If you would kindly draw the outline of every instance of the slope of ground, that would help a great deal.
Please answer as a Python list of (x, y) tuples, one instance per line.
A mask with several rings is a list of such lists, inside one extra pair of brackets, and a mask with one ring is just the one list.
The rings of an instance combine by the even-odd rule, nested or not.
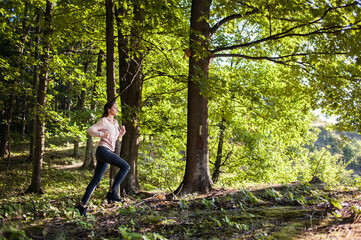
[(217, 189), (205, 195), (197, 195), (175, 196), (171, 194), (142, 192), (135, 196), (124, 196), (124, 203), (109, 203), (104, 199), (110, 181), (105, 177), (94, 193), (89, 208), (89, 218), (80, 217), (74, 209), (92, 175), (92, 171), (80, 170), (81, 162), (71, 158), (71, 149), (61, 148), (46, 152), (43, 174), (44, 195), (29, 195), (23, 194), (30, 183), (32, 164), (25, 161), (26, 153), (13, 154), (9, 166), (6, 161), (0, 161), (0, 239), (169, 239), (361, 239), (360, 217), (361, 213), (361, 196), (359, 190), (342, 187), (329, 189), (324, 183), (316, 181), (312, 183), (293, 183), (286, 185), (269, 185), (250, 187), (246, 189)]

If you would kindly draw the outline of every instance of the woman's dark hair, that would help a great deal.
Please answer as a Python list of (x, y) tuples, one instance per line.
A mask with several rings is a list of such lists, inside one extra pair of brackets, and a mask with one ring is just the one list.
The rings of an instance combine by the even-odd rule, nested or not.
[(104, 106), (104, 111), (101, 117), (107, 117), (108, 115), (108, 109), (112, 108), (112, 107), (116, 102), (116, 98), (112, 99), (112, 100), (107, 102)]

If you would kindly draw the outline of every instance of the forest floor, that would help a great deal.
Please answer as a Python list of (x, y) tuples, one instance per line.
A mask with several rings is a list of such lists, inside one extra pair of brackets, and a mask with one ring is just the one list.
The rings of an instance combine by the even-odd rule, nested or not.
[(293, 183), (285, 185), (270, 185), (256, 186), (239, 189), (215, 189), (211, 192), (203, 195), (197, 194), (177, 196), (161, 192), (142, 192), (133, 196), (124, 196), (124, 203), (109, 203), (104, 199), (109, 183), (106, 176), (94, 193), (88, 211), (89, 218), (81, 217), (74, 209), (92, 175), (92, 171), (81, 170), (81, 159), (77, 160), (71, 157), (71, 147), (53, 148), (44, 155), (44, 166), (42, 176), (42, 185), (45, 193), (41, 195), (25, 194), (26, 189), (30, 184), (32, 164), (26, 161), (27, 152), (23, 151), (15, 152), (8, 163), (7, 159), (0, 160), (0, 239), (361, 239), (361, 195), (358, 189), (342, 186), (331, 188), (322, 183)]

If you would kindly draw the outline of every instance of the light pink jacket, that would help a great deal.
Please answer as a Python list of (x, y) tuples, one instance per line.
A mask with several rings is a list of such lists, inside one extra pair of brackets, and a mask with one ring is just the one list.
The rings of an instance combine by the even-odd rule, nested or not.
[[(113, 121), (110, 119), (106, 117), (102, 117), (99, 121), (89, 128), (87, 131), (88, 134), (94, 137), (100, 137), (100, 142), (99, 140), (98, 146), (103, 146), (108, 148), (112, 151), (116, 150), (115, 149), (115, 145), (116, 141), (117, 140), (122, 137), (125, 133), (126, 132), (124, 128), (120, 129), (118, 122), (114, 119)], [(108, 139), (105, 136), (105, 132), (108, 131), (110, 135)]]

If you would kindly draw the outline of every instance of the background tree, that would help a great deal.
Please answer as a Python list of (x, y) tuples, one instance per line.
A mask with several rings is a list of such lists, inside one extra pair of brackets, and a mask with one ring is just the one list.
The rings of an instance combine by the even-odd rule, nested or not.
[(44, 20), (43, 48), (44, 52), (42, 56), (42, 64), (40, 69), (39, 80), (39, 84), (37, 96), (37, 112), (36, 119), (37, 117), (36, 130), (35, 153), (34, 157), (33, 166), (32, 180), (30, 185), (27, 191), (29, 193), (43, 193), (41, 186), (41, 176), (43, 159), (44, 149), (45, 134), (46, 104), (46, 93), (48, 81), (49, 67), (50, 56), (49, 55), (50, 50), (51, 28), (53, 5), (52, 1), (46, 1), (46, 7), (44, 16)]
[[(186, 171), (183, 182), (177, 190), (186, 193), (197, 191), (206, 192), (211, 189), (211, 184), (208, 167), (208, 129), (207, 96), (209, 96), (208, 85), (208, 75), (211, 59), (223, 57), (235, 57), (252, 60), (266, 60), (294, 68), (295, 74), (303, 74), (308, 71), (316, 80), (318, 75), (313, 75), (313, 64), (322, 62), (326, 57), (335, 56), (344, 56), (349, 47), (328, 45), (338, 39), (345, 37), (350, 33), (356, 32), (359, 28), (359, 21), (354, 14), (359, 11), (358, 2), (346, 3), (317, 2), (317, 4), (308, 4), (304, 2), (292, 2), (286, 3), (278, 1), (263, 3), (258, 1), (250, 2), (235, 1), (231, 2), (217, 1), (192, 1), (190, 50), (191, 54), (190, 61), (189, 87), (187, 160)], [(196, 103), (192, 102), (192, 97), (203, 96)], [(197, 153), (196, 148), (203, 151)], [(195, 124), (191, 121), (200, 121)]]
[(36, 96), (38, 83), (39, 73), (39, 63), (40, 53), (39, 49), (40, 45), (40, 24), (41, 12), (40, 8), (37, 9), (35, 25), (34, 38), (34, 54), (33, 52), (35, 62), (33, 64), (33, 85), (31, 97), (32, 97), (33, 101), (29, 104), (30, 106), (31, 111), (29, 119), (30, 119), (30, 137), (29, 156), (27, 160), (29, 161), (33, 161), (34, 159), (35, 152), (35, 148), (36, 124), (36, 102), (35, 98)]
[[(1, 138), (0, 145), (0, 157), (4, 156), (10, 146), (10, 126), (13, 119), (13, 112), (17, 110), (15, 107), (15, 102), (20, 94), (22, 97), (17, 100), (24, 100), (28, 94), (28, 86), (26, 80), (28, 73), (25, 67), (27, 64), (31, 64), (31, 60), (28, 60), (29, 53), (29, 46), (32, 41), (32, 36), (29, 34), (32, 27), (32, 18), (34, 15), (34, 6), (27, 1), (25, 1), (19, 4), (16, 4), (12, 2), (5, 2), (0, 5), (4, 10), (3, 13), (4, 16), (1, 22), (4, 27), (1, 33), (1, 50), (0, 54), (2, 59), (1, 64), (2, 72), (1, 76), (2, 80), (2, 87), (8, 90), (4, 97), (4, 112), (1, 117), (2, 121), (0, 123)], [(25, 109), (20, 111), (24, 113)]]
[[(106, 69), (107, 91), (107, 100), (110, 101), (116, 97), (116, 93), (115, 70), (115, 50), (114, 27), (114, 4), (113, 0), (106, 0), (106, 57)], [(112, 166), (110, 168), (111, 173), (110, 176), (110, 184), (112, 184), (114, 180), (116, 167)], [(117, 148), (119, 148), (119, 144), (117, 141)]]
[[(169, 49), (175, 44), (166, 38), (175, 33), (175, 28), (183, 30), (184, 25), (180, 24), (179, 17), (181, 11), (177, 10), (179, 5), (179, 1), (159, 1), (155, 2), (143, 1), (137, 1), (129, 3), (119, 1), (118, 7), (116, 12), (118, 31), (119, 74), (120, 84), (120, 91), (122, 111), (122, 119), (127, 129), (127, 133), (123, 138), (121, 156), (129, 162), (131, 169), (127, 176), (121, 185), (121, 189), (128, 193), (134, 193), (139, 191), (140, 187), (138, 179), (138, 152), (140, 145), (140, 129), (143, 117), (142, 114), (146, 115), (142, 109), (144, 106), (142, 98), (143, 84), (145, 78), (153, 79), (155, 77), (168, 75), (170, 71), (174, 71), (172, 56), (169, 55), (169, 51), (176, 51)], [(160, 64), (160, 59), (166, 59), (162, 62), (166, 65), (164, 66)], [(171, 70), (167, 69), (165, 66), (170, 66)], [(177, 42), (177, 39), (173, 38), (171, 40)], [(162, 42), (168, 43), (164, 46)], [(158, 31), (160, 34), (153, 34)], [(177, 79), (180, 76), (174, 75)], [(169, 84), (164, 86), (168, 88)]]
[[(135, 1), (132, 6), (133, 23), (131, 25), (129, 43), (122, 33), (119, 37), (118, 46), (121, 65), (119, 70), (120, 78), (120, 84), (122, 116), (123, 123), (128, 133), (123, 138), (121, 152), (120, 154), (123, 159), (126, 159), (130, 166), (130, 170), (120, 187), (122, 191), (124, 191), (129, 194), (138, 192), (140, 188), (137, 176), (137, 165), (139, 141), (140, 123), (139, 114), (141, 107), (142, 94), (143, 76), (143, 59), (144, 59), (142, 47), (142, 34), (144, 18), (144, 5), (142, 6), (140, 1)], [(119, 28), (118, 33), (123, 32)], [(121, 26), (118, 22), (118, 27), (122, 27)]]
[(189, 16), (190, 2), (166, 1), (158, 1), (153, 3), (145, 2), (145, 23), (147, 27), (142, 36), (146, 51), (143, 63), (143, 72), (144, 76), (143, 87), (142, 108), (140, 112), (141, 136), (139, 140), (138, 171), (139, 182), (142, 188), (155, 190), (160, 188), (169, 191), (180, 183), (184, 168), (184, 159), (186, 144), (186, 124), (187, 84), (187, 63), (184, 52), (188, 44), (188, 20), (183, 16)]
[(208, 49), (210, 42), (210, 28), (208, 22), (210, 14), (211, 1), (192, 1), (190, 28), (191, 28), (190, 39), (190, 50), (191, 54), (189, 60), (188, 93), (188, 110), (187, 121), (188, 125), (187, 142), (187, 161), (184, 178), (182, 184), (176, 191), (176, 193), (180, 192), (184, 193), (201, 192), (201, 193), (210, 191), (212, 187), (212, 181), (210, 175), (209, 165), (208, 138), (208, 104), (207, 93), (205, 89), (200, 89), (201, 82), (206, 82), (209, 74), (210, 59), (210, 54), (204, 52), (201, 58), (197, 54), (197, 50), (200, 51)]

